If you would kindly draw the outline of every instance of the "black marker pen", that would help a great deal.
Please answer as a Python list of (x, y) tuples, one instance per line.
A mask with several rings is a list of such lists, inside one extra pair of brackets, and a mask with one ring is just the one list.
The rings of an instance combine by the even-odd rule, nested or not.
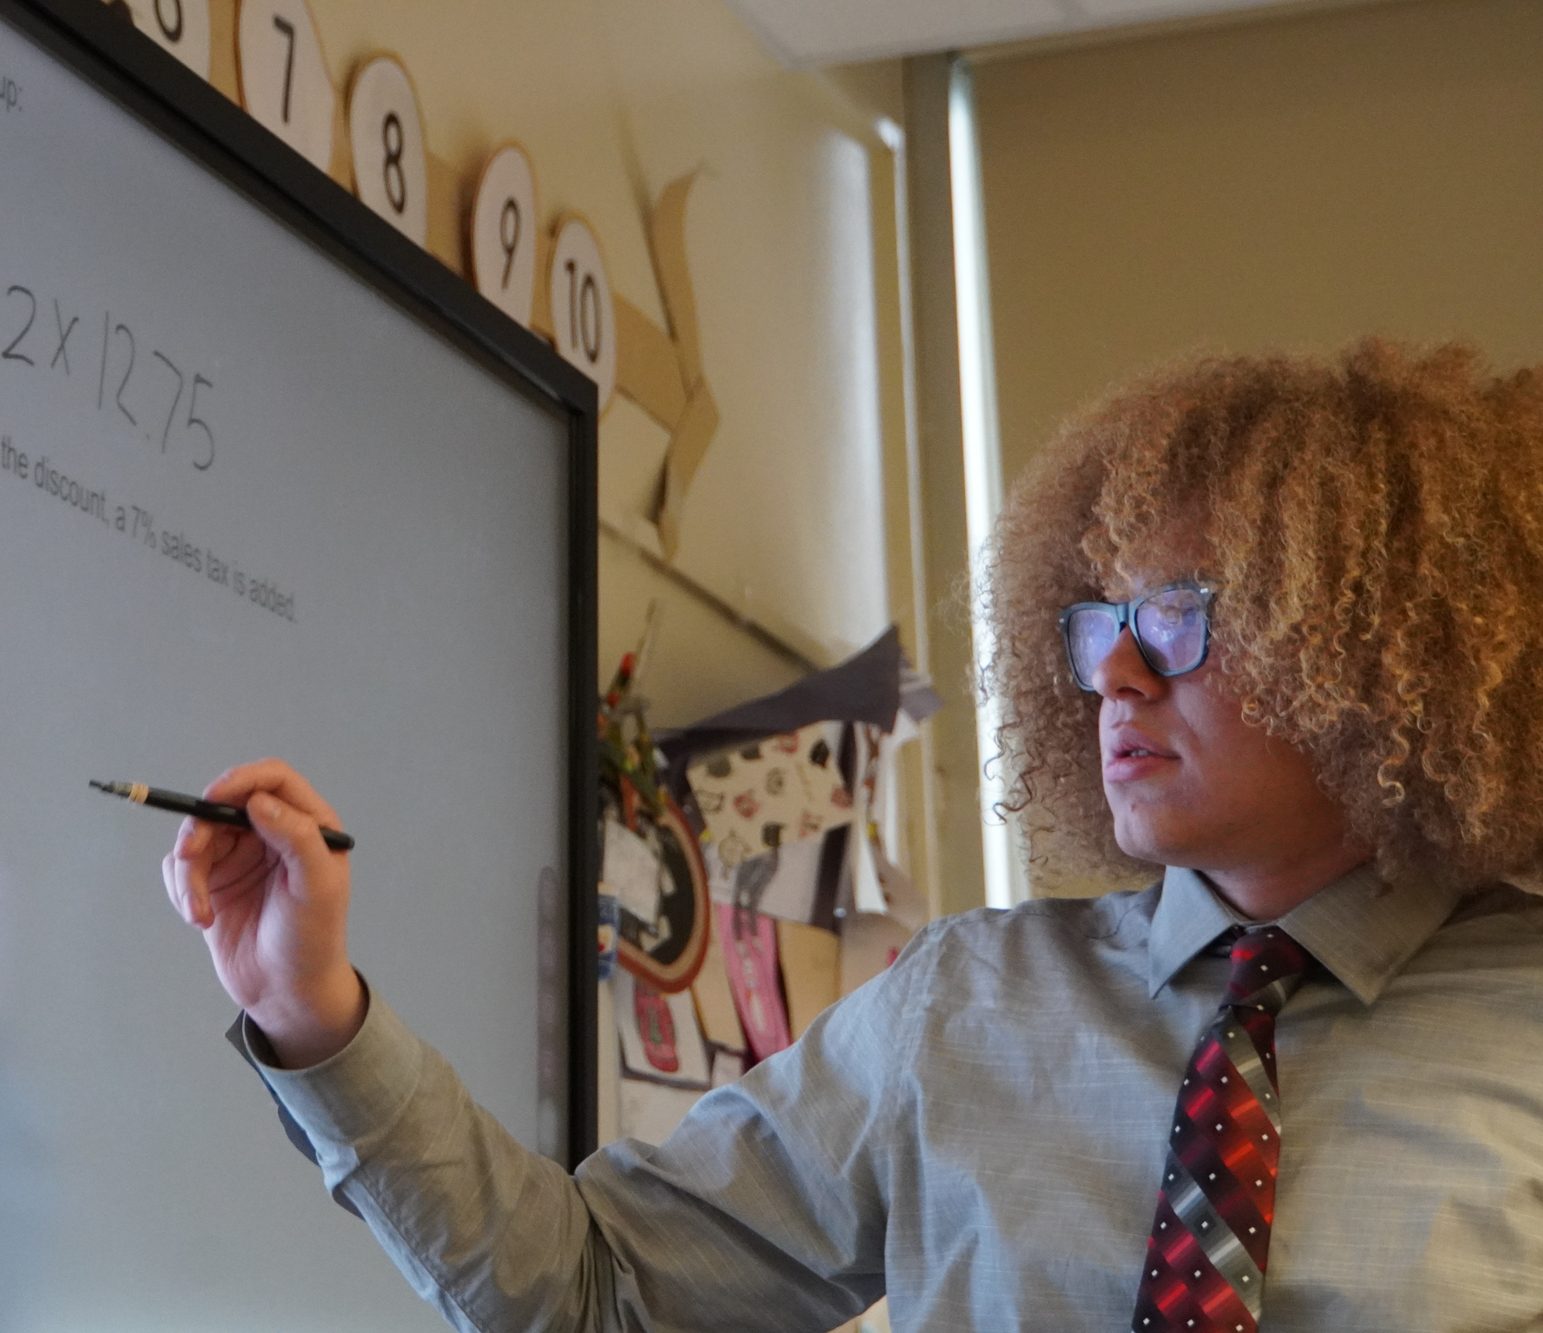
[[(205, 800), (191, 795), (148, 786), (140, 783), (104, 782), (90, 780), (90, 786), (106, 793), (118, 796), (138, 804), (194, 817), (208, 822), (249, 829), (253, 828), (245, 808)], [(348, 851), (356, 845), (352, 835), (323, 826), (320, 831), (326, 846), (337, 851)]]

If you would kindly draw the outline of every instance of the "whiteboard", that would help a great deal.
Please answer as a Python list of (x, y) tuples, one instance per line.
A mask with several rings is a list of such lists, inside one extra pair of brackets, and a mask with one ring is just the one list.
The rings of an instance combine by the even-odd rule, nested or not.
[(475, 1095), (529, 1146), (571, 1161), (591, 1136), (593, 930), (583, 928), (593, 869), (585, 795), (592, 778), (594, 393), (586, 382), (97, 4), (0, 0), (0, 600), (6, 701), (0, 732), (0, 1329), (31, 1333), (421, 1330), (440, 1326), (282, 1136), (265, 1089), (221, 1037), (232, 1015), (199, 938), (167, 906), (158, 871), (177, 819), (92, 793), (91, 778), (197, 789), (232, 762), (278, 753), (309, 774), (355, 836), (352, 953), (374, 987), (459, 1067)]

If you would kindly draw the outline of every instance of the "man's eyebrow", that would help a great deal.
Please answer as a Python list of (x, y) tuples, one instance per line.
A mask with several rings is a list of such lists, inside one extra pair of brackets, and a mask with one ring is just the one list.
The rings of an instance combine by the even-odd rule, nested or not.
[(1181, 584), (1190, 583), (1208, 584), (1214, 582), (1201, 570), (1180, 567), (1182, 572), (1172, 572), (1150, 578), (1144, 578), (1132, 584), (1120, 585), (1124, 590), (1122, 595), (1115, 595), (1114, 591), (1106, 589), (1101, 599), (1112, 602), (1130, 601), (1155, 591)]
[(1112, 588), (1106, 588), (1099, 599), (1113, 603), (1120, 603), (1133, 600), (1175, 582), (1174, 578), (1165, 576), (1149, 579), (1144, 579), (1133, 583), (1116, 585)]

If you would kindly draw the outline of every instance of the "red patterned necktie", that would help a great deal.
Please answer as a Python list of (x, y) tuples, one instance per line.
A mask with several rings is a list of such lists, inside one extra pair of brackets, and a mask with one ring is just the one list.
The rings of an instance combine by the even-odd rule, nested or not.
[(1281, 1120), (1274, 1047), (1275, 1016), (1305, 975), (1311, 957), (1280, 928), (1266, 927), (1243, 932), (1232, 944), (1229, 986), (1216, 1021), (1201, 1039), (1187, 1069), (1179, 1096), (1132, 1326), (1135, 1333), (1256, 1333), (1260, 1321), (1270, 1229), (1273, 1218)]

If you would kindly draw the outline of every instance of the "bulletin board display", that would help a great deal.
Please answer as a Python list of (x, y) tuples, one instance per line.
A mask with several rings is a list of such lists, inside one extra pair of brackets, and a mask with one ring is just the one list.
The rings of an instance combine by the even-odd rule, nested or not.
[(91, 778), (196, 790), (231, 763), (277, 753), (309, 775), (355, 837), (351, 951), (373, 988), (457, 1065), (474, 1095), (528, 1146), (570, 1164), (592, 1146), (594, 1131), (594, 383), (96, 0), (0, 1), (0, 619), (6, 698), (0, 740), (0, 1326), (19, 1333), (163, 1330), (430, 1330), (439, 1318), (391, 1273), (364, 1225), (327, 1201), (317, 1173), (284, 1139), (265, 1091), (220, 1035), (233, 1016), (198, 937), (167, 906), (159, 874), (177, 819), (92, 793)]

